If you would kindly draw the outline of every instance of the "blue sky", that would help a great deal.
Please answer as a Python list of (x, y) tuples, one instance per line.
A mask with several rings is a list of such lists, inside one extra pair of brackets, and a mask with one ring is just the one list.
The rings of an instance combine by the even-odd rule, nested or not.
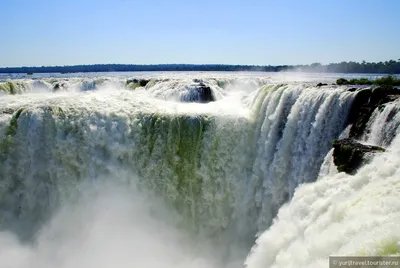
[(108, 63), (131, 63), (142, 64), (165, 63), (190, 63), (255, 64), (263, 65), (323, 63), (346, 61), (381, 61), (400, 58), (400, 0), (249, 0), (245, 1), (225, 0), (173, 0), (169, 1), (145, 0), (138, 1), (126, 0), (0, 0), (0, 32), (1, 36), (0, 57), (0, 66), (30, 66)]

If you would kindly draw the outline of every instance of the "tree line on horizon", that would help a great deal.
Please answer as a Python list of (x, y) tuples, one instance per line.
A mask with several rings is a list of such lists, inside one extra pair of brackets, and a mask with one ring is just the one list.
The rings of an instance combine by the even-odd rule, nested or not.
[(149, 65), (127, 64), (101, 64), (85, 65), (63, 66), (20, 67), (0, 67), (0, 73), (66, 73), (89, 72), (122, 72), (145, 71), (252, 71), (271, 72), (290, 71), (313, 72), (349, 73), (365, 73), (388, 74), (400, 74), (400, 59), (396, 61), (392, 60), (383, 62), (351, 62), (332, 63), (325, 65), (319, 63), (315, 63), (308, 65), (284, 65), (274, 66), (268, 65), (264, 66), (256, 65), (235, 65), (213, 64), (153, 64)]

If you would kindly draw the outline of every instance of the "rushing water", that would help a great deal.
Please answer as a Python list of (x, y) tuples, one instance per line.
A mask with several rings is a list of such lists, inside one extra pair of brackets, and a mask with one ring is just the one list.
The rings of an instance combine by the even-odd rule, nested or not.
[[(328, 267), (327, 256), (386, 256), (391, 255), (398, 256), (400, 252), (400, 141), (400, 136), (395, 134), (395, 138), (388, 148), (388, 152), (375, 157), (371, 163), (361, 168), (353, 177), (342, 173), (331, 176), (323, 177), (315, 183), (303, 185), (297, 189), (291, 202), (281, 208), (273, 225), (259, 237), (245, 265), (250, 268), (273, 267)], [(388, 111), (384, 110), (380, 116), (374, 116), (371, 121), (371, 126), (383, 126), (377, 122)], [(380, 129), (384, 136), (392, 131), (392, 126), (387, 129)], [(376, 140), (376, 135), (371, 135), (369, 142)], [(393, 104), (389, 104), (386, 109), (392, 109)], [(379, 132), (374, 127), (372, 133)], [(388, 140), (382, 139), (383, 145)]]
[[(355, 175), (320, 176), (321, 165), (326, 164), (332, 141), (344, 131), (349, 111), (356, 93), (348, 91), (346, 87), (329, 86), (315, 87), (317, 79), (332, 83), (332, 77), (311, 77), (270, 75), (148, 74), (138, 77), (150, 81), (144, 86), (128, 85), (126, 77), (46, 77), (14, 79), (0, 82), (0, 155), (0, 258), (0, 263), (7, 263), (11, 267), (209, 267), (241, 267), (257, 235), (263, 233), (246, 262), (249, 267), (306, 267), (328, 262), (326, 257), (334, 253), (372, 254), (375, 249), (361, 247), (369, 245), (367, 240), (356, 243), (377, 219), (360, 218), (367, 226), (354, 234), (356, 239), (339, 240), (339, 236), (332, 235), (336, 229), (352, 228), (353, 218), (347, 218), (347, 211), (358, 210), (348, 205), (357, 202), (361, 208), (372, 209), (366, 196), (374, 189), (382, 202), (395, 198), (396, 190), (387, 186), (390, 180), (381, 181), (385, 176), (392, 178), (395, 186), (396, 157), (391, 157), (396, 151), (397, 117), (396, 102), (374, 112), (365, 139), (370, 142), (393, 148)], [(209, 87), (216, 101), (208, 103), (188, 102), (199, 99), (199, 85)], [(380, 230), (386, 230), (398, 221), (396, 213), (381, 220), (387, 222)], [(377, 171), (378, 161), (384, 161), (387, 166), (384, 176)], [(389, 231), (380, 243), (390, 236), (394, 244), (396, 239)], [(390, 116), (390, 125), (377, 123)]]

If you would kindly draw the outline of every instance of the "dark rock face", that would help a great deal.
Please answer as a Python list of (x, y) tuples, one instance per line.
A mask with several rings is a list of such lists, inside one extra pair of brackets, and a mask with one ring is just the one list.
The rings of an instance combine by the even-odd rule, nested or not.
[(333, 140), (333, 148), (334, 146), (333, 156), (334, 164), (336, 165), (339, 172), (345, 172), (349, 174), (354, 174), (359, 167), (371, 160), (373, 155), (377, 153), (386, 151), (383, 148), (376, 146), (365, 145), (358, 143), (351, 139)]
[(325, 83), (318, 83), (316, 86), (319, 87), (328, 85)]
[(138, 79), (132, 78), (133, 79), (128, 79), (126, 82), (126, 84), (134, 83), (138, 83), (140, 81)]
[(348, 120), (348, 124), (352, 124), (348, 139), (337, 140), (333, 141), (333, 156), (334, 162), (339, 172), (345, 172), (349, 174), (354, 174), (358, 168), (367, 163), (371, 160), (373, 155), (377, 153), (386, 151), (382, 148), (377, 146), (362, 145), (353, 139), (358, 139), (362, 136), (375, 109), (382, 109), (386, 103), (391, 102), (400, 97), (400, 90), (395, 87), (389, 86), (381, 86), (379, 87), (362, 89), (358, 88), (352, 88), (348, 90), (357, 93), (351, 108)]
[(126, 82), (126, 86), (127, 86), (132, 89), (134, 89), (138, 87), (145, 87), (150, 80), (143, 79), (137, 80), (139, 79), (128, 79)]
[(211, 88), (202, 83), (193, 86), (188, 89), (188, 91), (181, 95), (181, 101), (188, 102), (193, 102), (206, 103), (211, 102), (216, 100), (212, 91)]
[(149, 80), (148, 80), (143, 79), (139, 80), (139, 83), (141, 87), (142, 87), (146, 86), (149, 81)]
[(358, 92), (354, 100), (349, 116), (348, 123), (352, 125), (349, 136), (356, 139), (360, 137), (365, 129), (368, 122), (374, 110), (378, 107), (388, 102), (390, 102), (400, 97), (400, 90), (393, 87), (378, 87), (371, 89), (363, 89)]
[(53, 87), (53, 91), (56, 91), (54, 92), (58, 91), (64, 87), (64, 84), (62, 83), (56, 83)]
[(203, 85), (205, 84), (200, 84), (200, 88), (199, 86), (198, 89), (197, 89), (199, 93), (200, 98), (200, 102), (206, 103), (208, 102), (215, 101), (215, 98), (210, 87)]

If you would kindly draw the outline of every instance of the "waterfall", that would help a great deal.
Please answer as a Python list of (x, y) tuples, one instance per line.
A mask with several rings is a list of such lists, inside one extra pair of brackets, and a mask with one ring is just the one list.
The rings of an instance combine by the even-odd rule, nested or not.
[[(137, 176), (144, 186), (161, 194), (167, 202), (179, 208), (191, 228), (200, 229), (213, 236), (225, 232), (237, 232), (237, 236), (251, 243), (255, 234), (269, 226), (280, 206), (292, 197), (295, 189), (299, 184), (315, 180), (324, 157), (331, 147), (331, 142), (344, 128), (353, 93), (347, 91), (343, 88), (315, 88), (304, 84), (292, 85), (264, 85), (252, 96), (253, 100), (250, 105), (244, 105), (242, 96), (225, 91), (213, 92), (223, 100), (208, 104), (189, 104), (166, 101), (158, 95), (162, 87), (168, 96), (180, 96), (183, 83), (192, 81), (177, 81), (161, 81), (148, 90), (101, 92), (86, 94), (51, 95), (43, 99), (28, 98), (23, 105), (19, 102), (8, 106), (15, 111), (11, 117), (7, 115), (9, 127), (3, 127), (9, 134), (2, 138), (2, 161), (4, 165), (0, 170), (3, 182), (10, 186), (2, 189), (2, 207), (4, 211), (11, 210), (2, 225), (8, 225), (13, 215), (22, 223), (38, 221), (46, 207), (53, 205), (79, 181), (88, 178), (95, 179), (101, 175), (113, 174), (115, 170), (123, 169)], [(32, 192), (46, 198), (32, 200)]]
[[(295, 189), (299, 184), (315, 180), (324, 157), (331, 147), (331, 141), (338, 136), (345, 126), (347, 115), (352, 99), (352, 93), (344, 91), (340, 88), (319, 89), (293, 85), (263, 87), (267, 93), (260, 93), (262, 104), (255, 120), (256, 130), (254, 135), (255, 141), (252, 151), (255, 155), (249, 177), (240, 188), (245, 189), (244, 200), (239, 202), (245, 215), (241, 215), (241, 219), (246, 219), (242, 228), (254, 233), (265, 229), (271, 222), (280, 206), (291, 198)], [(254, 229), (249, 228), (251, 225)]]
[[(349, 248), (340, 251), (338, 240), (327, 242), (327, 248), (321, 247), (322, 241), (317, 239), (318, 232), (329, 236), (321, 230), (329, 225), (329, 219), (336, 219), (332, 230), (347, 220), (345, 215), (360, 198), (360, 208), (364, 208), (364, 200), (358, 193), (372, 194), (374, 188), (363, 189), (377, 172), (378, 160), (359, 171), (362, 175), (350, 176), (329, 172), (322, 172), (321, 166), (328, 166), (331, 161), (328, 154), (332, 147), (332, 141), (345, 133), (348, 115), (356, 92), (349, 91), (347, 87), (331, 86), (316, 87), (312, 83), (302, 82), (271, 83), (269, 79), (246, 77), (202, 77), (198, 79), (188, 75), (183, 77), (145, 77), (146, 83), (119, 77), (97, 78), (42, 78), (48, 87), (47, 92), (39, 91), (31, 80), (23, 80), (33, 88), (18, 95), (4, 95), (0, 97), (0, 230), (13, 232), (23, 241), (35, 241), (44, 228), (66, 204), (73, 203), (90, 190), (81, 185), (95, 185), (101, 181), (111, 182), (136, 188), (131, 194), (147, 192), (156, 197), (166, 210), (176, 211), (176, 225), (182, 230), (222, 248), (229, 248), (230, 255), (245, 255), (258, 235), (257, 243), (247, 261), (248, 267), (290, 266), (288, 256), (308, 243), (315, 255), (304, 258), (304, 266), (325, 261), (327, 251), (348, 252)], [(376, 131), (383, 117), (388, 122), (397, 116), (395, 104), (389, 103), (374, 113), (368, 126), (368, 140), (380, 133), (383, 137), (373, 138), (384, 144), (395, 143), (389, 139), (399, 125), (385, 125), (385, 132)], [(207, 103), (195, 103), (202, 98), (199, 87), (208, 89), (216, 99)], [(394, 174), (389, 166), (382, 175), (391, 178)], [(376, 159), (385, 159), (395, 151), (391, 151)], [(308, 237), (308, 228), (316, 232)], [(391, 165), (396, 160), (392, 159), (384, 165)], [(383, 195), (382, 202), (388, 200)]]
[(386, 147), (390, 145), (398, 132), (398, 129), (400, 125), (400, 113), (398, 113), (400, 106), (397, 99), (396, 101), (388, 103), (380, 107), (374, 111), (368, 123), (367, 128), (362, 138), (363, 141), (376, 145), (382, 146)]
[(354, 176), (343, 173), (322, 175), (317, 182), (301, 185), (295, 192), (292, 200), (281, 208), (272, 226), (259, 237), (246, 262), (246, 267), (252, 268), (271, 267), (328, 267), (328, 256), (383, 256), (400, 254), (400, 204), (399, 200), (400, 188), (399, 178), (400, 174), (400, 137), (398, 129), (399, 121), (397, 117), (397, 112), (400, 107), (398, 101), (394, 101), (376, 109), (370, 119), (364, 136), (365, 142), (383, 146), (387, 146), (387, 151), (375, 157), (371, 162), (360, 169)]

